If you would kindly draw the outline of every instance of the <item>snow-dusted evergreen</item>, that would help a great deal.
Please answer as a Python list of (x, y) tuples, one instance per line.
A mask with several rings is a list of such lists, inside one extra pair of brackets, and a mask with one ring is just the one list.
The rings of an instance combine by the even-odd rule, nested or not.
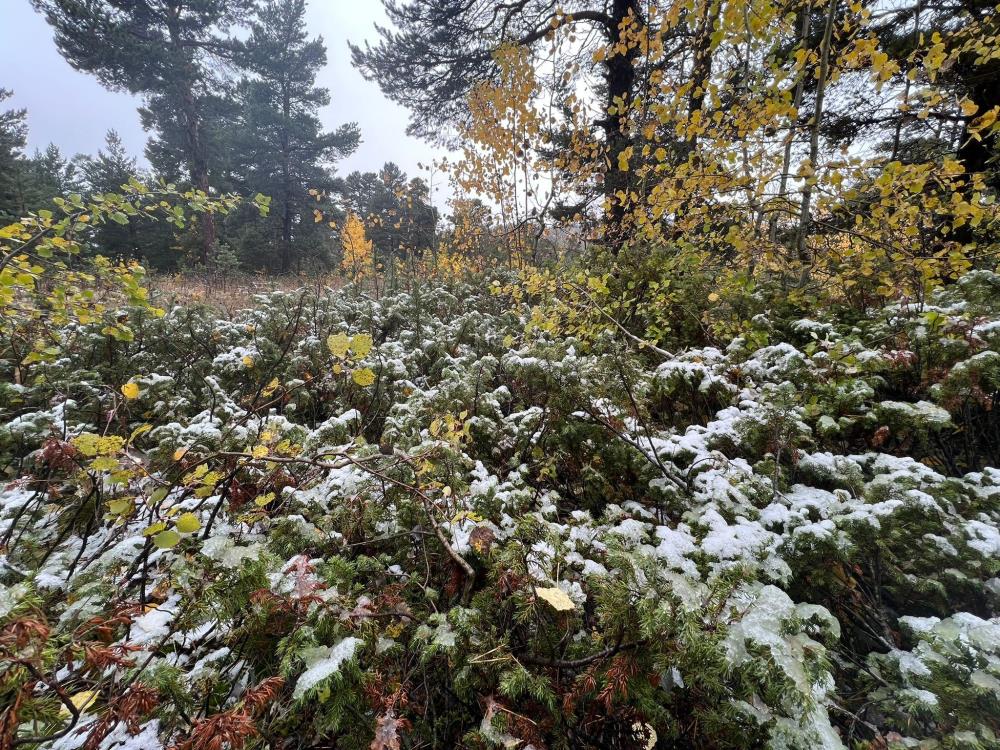
[[(1000, 276), (975, 271), (925, 305), (903, 304), (859, 318), (792, 319), (763, 309), (746, 336), (662, 357), (621, 341), (612, 329), (588, 339), (524, 333), (531, 309), (483, 286), (431, 285), (374, 299), (355, 292), (269, 295), (229, 321), (192, 306), (135, 321), (135, 342), (110, 345), (98, 326), (63, 329), (62, 352), (33, 385), (0, 385), (4, 419), (0, 440), (7, 476), (0, 497), (0, 647), (7, 656), (44, 648), (45, 678), (22, 695), (36, 706), (8, 736), (51, 736), (50, 748), (209, 748), (208, 736), (275, 747), (703, 747), (840, 748), (855, 747), (1000, 748), (1000, 419)], [(371, 351), (336, 359), (326, 341), (338, 333), (371, 335)], [(30, 676), (8, 663), (0, 691), (10, 701)], [(360, 386), (348, 373), (364, 368), (376, 373), (374, 385)], [(138, 383), (139, 397), (122, 401), (118, 384)], [(177, 530), (174, 544), (153, 542), (163, 530)]]

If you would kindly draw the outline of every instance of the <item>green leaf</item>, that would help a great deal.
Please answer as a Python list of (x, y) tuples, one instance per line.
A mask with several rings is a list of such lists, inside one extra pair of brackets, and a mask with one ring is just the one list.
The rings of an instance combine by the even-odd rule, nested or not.
[(155, 546), (161, 549), (168, 549), (177, 545), (181, 540), (180, 534), (173, 530), (168, 530), (157, 533), (153, 538), (153, 542)]
[(128, 512), (132, 505), (131, 500), (120, 499), (109, 502), (109, 512), (114, 515), (122, 515)]

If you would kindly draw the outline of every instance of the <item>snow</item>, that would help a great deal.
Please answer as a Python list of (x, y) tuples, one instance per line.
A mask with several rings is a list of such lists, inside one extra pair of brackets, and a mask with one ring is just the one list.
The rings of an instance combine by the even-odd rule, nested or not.
[(348, 637), (329, 647), (318, 647), (305, 649), (303, 656), (307, 669), (299, 676), (294, 689), (293, 697), (299, 699), (321, 682), (340, 671), (341, 666), (347, 661), (353, 658), (358, 648), (365, 644), (361, 639), (354, 637)]
[(150, 609), (133, 621), (127, 641), (139, 645), (152, 645), (166, 638), (170, 631), (170, 626), (177, 613), (177, 608), (180, 598), (176, 596), (160, 605), (150, 605)]

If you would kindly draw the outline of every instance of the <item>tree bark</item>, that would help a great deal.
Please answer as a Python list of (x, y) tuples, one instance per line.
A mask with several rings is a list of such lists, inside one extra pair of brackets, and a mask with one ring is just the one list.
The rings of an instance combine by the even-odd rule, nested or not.
[[(605, 116), (599, 123), (604, 130), (609, 163), (603, 185), (603, 193), (609, 206), (604, 219), (605, 240), (610, 250), (616, 255), (628, 239), (629, 230), (626, 226), (627, 218), (627, 202), (618, 197), (621, 192), (627, 197), (631, 188), (630, 172), (619, 168), (618, 155), (632, 143), (629, 131), (629, 110), (636, 82), (636, 61), (640, 52), (636, 46), (630, 46), (624, 54), (609, 55), (606, 63), (605, 78), (607, 92)], [(638, 0), (613, 0), (607, 34), (608, 47), (613, 47), (621, 41), (623, 22), (632, 17), (641, 24), (644, 20)], [(615, 107), (614, 115), (608, 112)]]
[(1000, 163), (995, 158), (1000, 152), (1000, 133), (996, 130), (982, 134), (982, 140), (978, 140), (972, 136), (968, 128), (970, 123), (982, 114), (1000, 105), (1000, 84), (997, 79), (1000, 75), (1000, 65), (994, 65), (995, 75), (989, 75), (984, 71), (979, 71), (979, 82), (969, 88), (968, 96), (978, 107), (978, 111), (965, 120), (957, 156), (969, 173), (984, 173), (987, 186), (1000, 191)]
[(290, 95), (286, 84), (283, 89), (282, 170), (283, 209), (282, 224), (282, 248), (281, 269), (283, 273), (288, 273), (292, 266), (292, 250), (291, 246), (292, 234), (292, 189), (290, 171), (290, 154), (289, 135), (291, 111)]
[[(792, 122), (789, 126), (789, 132), (785, 138), (780, 179), (777, 198), (782, 201), (786, 198), (787, 186), (796, 127), (796, 122)], [(808, 39), (812, 6), (812, 0), (808, 0), (801, 12), (800, 44), (806, 44)], [(793, 98), (793, 104), (796, 114), (796, 121), (803, 97), (806, 74), (806, 70), (802, 70), (795, 87)], [(773, 212), (769, 220), (768, 235), (769, 240), (773, 245), (777, 240), (777, 230), (778, 214)]]
[(807, 241), (811, 225), (811, 201), (813, 189), (813, 179), (819, 152), (819, 135), (823, 117), (826, 86), (829, 75), (829, 63), (832, 32), (839, 0), (828, 0), (828, 9), (820, 53), (820, 65), (813, 116), (810, 126), (810, 144), (809, 157), (811, 174), (805, 177), (801, 205), (799, 225), (796, 240), (796, 248), (799, 261), (805, 264), (809, 261)]
[[(178, 87), (181, 113), (183, 120), (190, 180), (195, 188), (208, 194), (210, 187), (207, 157), (201, 135), (201, 123), (194, 95), (195, 74), (192, 63), (180, 37), (179, 16), (181, 8), (178, 4), (171, 8), (167, 24), (171, 43), (178, 61), (182, 64), (178, 73)], [(208, 211), (199, 216), (198, 223), (200, 228), (201, 240), (199, 260), (202, 265), (207, 265), (212, 255), (216, 239), (216, 231), (213, 214)]]

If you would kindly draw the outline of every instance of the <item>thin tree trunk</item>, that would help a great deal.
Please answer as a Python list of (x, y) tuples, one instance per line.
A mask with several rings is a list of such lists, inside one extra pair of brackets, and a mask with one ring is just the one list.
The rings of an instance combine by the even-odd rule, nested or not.
[[(688, 115), (689, 123), (695, 112), (701, 111), (705, 101), (709, 80), (711, 76), (713, 64), (711, 41), (715, 22), (720, 11), (720, 3), (716, 0), (705, 0), (702, 15), (699, 22), (695, 44), (691, 76), (693, 84), (688, 105)], [(688, 154), (697, 150), (699, 135), (695, 132), (688, 137), (687, 150)]]
[(807, 241), (811, 225), (811, 201), (813, 189), (813, 181), (819, 154), (819, 135), (822, 122), (825, 93), (829, 72), (829, 59), (833, 27), (839, 0), (828, 0), (829, 4), (821, 46), (819, 77), (817, 83), (816, 100), (810, 130), (810, 138), (809, 161), (811, 174), (805, 177), (801, 206), (799, 226), (796, 241), (798, 260), (805, 265), (809, 260)]
[[(908, 109), (909, 99), (911, 88), (911, 79), (907, 74), (904, 86), (903, 104), (906, 109), (897, 116), (894, 132), (891, 158), (894, 162), (897, 159), (900, 147), (902, 126), (904, 118)], [(920, 17), (921, 11), (921, 1), (918, 0), (915, 11), (912, 38), (912, 43), (915, 47), (918, 41)]]
[[(789, 131), (785, 139), (779, 186), (777, 197), (779, 201), (784, 200), (787, 194), (787, 186), (796, 126), (796, 121), (789, 125)], [(800, 35), (800, 43), (807, 44), (812, 6), (812, 0), (807, 0), (802, 12)], [(800, 74), (794, 91), (793, 102), (797, 120), (804, 92), (806, 70), (804, 69)], [(769, 240), (772, 244), (776, 243), (778, 214), (773, 213), (769, 219), (768, 236)]]
[[(210, 188), (207, 159), (201, 135), (201, 124), (194, 96), (194, 85), (195, 75), (192, 62), (188, 58), (181, 42), (178, 24), (180, 7), (176, 5), (168, 19), (169, 36), (176, 55), (184, 60), (180, 74), (179, 84), (181, 113), (183, 118), (189, 174), (193, 186), (207, 194)], [(199, 216), (198, 221), (201, 233), (201, 243), (199, 259), (203, 265), (207, 265), (212, 254), (216, 239), (216, 231), (213, 214), (208, 211)]]
[[(605, 216), (605, 239), (613, 253), (617, 254), (626, 241), (628, 232), (626, 227), (627, 203), (619, 198), (620, 193), (628, 196), (631, 187), (630, 172), (619, 168), (618, 156), (630, 145), (631, 140), (628, 130), (629, 110), (636, 81), (636, 61), (639, 54), (638, 48), (633, 45), (623, 54), (610, 55), (606, 63), (605, 80), (607, 89), (606, 112), (615, 107), (615, 115), (608, 114), (600, 123), (604, 129), (609, 165), (604, 179), (603, 192), (609, 208)], [(640, 23), (644, 22), (638, 0), (613, 0), (611, 15), (611, 24), (608, 30), (608, 46), (613, 47), (621, 41), (622, 24), (631, 16)]]
[(290, 96), (286, 85), (283, 91), (283, 121), (282, 144), (283, 215), (282, 220), (282, 253), (281, 268), (284, 273), (290, 272), (292, 265), (292, 250), (291, 246), (292, 234), (292, 189), (290, 173), (290, 152), (289, 139), (290, 117)]

